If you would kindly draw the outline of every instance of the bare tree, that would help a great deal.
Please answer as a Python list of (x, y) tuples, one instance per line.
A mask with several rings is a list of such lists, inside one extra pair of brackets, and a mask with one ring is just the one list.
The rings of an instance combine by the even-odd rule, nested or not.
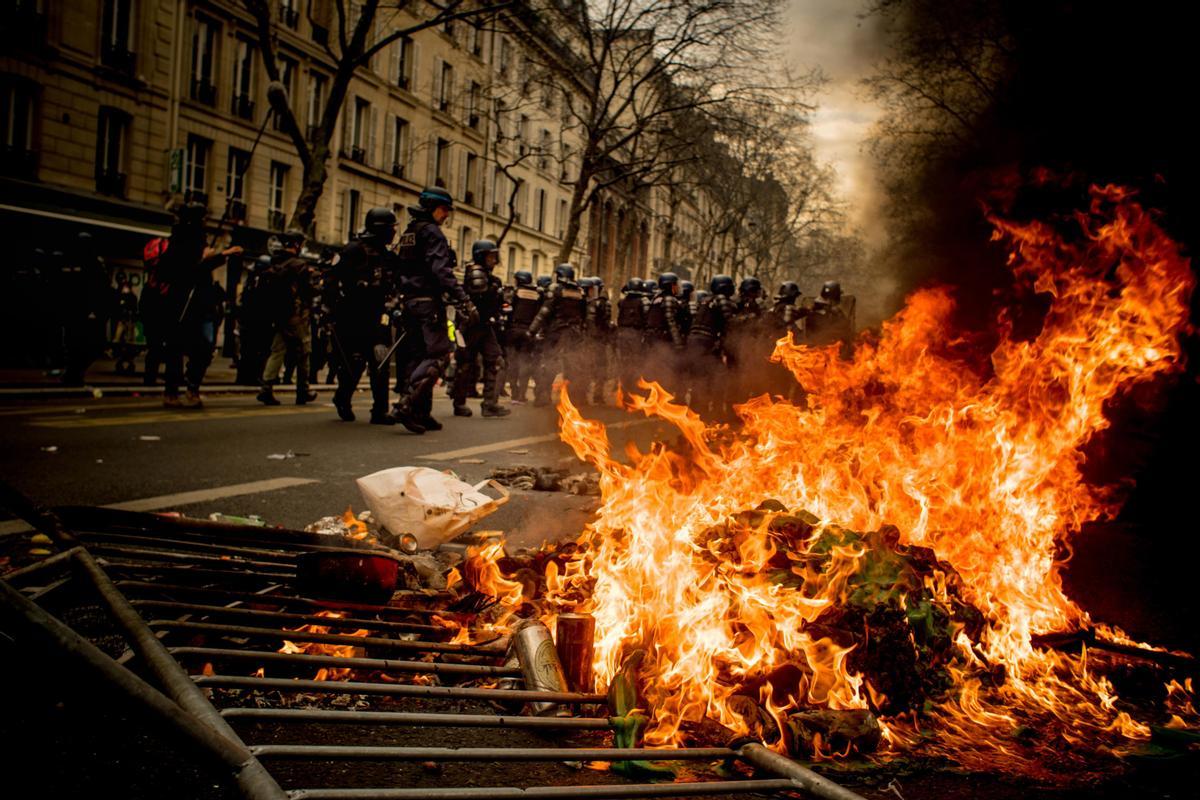
[[(302, 185), (290, 222), (292, 226), (308, 230), (313, 222), (316, 206), (324, 190), (336, 127), (356, 71), (369, 65), (371, 59), (394, 42), (423, 30), (458, 20), (493, 14), (512, 5), (508, 2), (449, 0), (389, 0), (386, 6), (378, 0), (308, 0), (307, 14), (311, 24), (329, 32), (322, 45), (332, 72), (327, 97), (318, 119), (310, 121), (306, 132), (300, 125), (292, 97), (285, 92), (268, 91), (268, 100), (280, 128), (291, 140), (302, 163)], [(275, 5), (269, 0), (243, 0), (245, 7), (255, 19), (265, 69), (271, 83), (281, 83), (282, 71), (277, 47)], [(395, 26), (400, 11), (408, 11), (424, 19), (402, 28)]]

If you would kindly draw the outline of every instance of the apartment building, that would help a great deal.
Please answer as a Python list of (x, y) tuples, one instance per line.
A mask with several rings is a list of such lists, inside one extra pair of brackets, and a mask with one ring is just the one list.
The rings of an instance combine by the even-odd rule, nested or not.
[[(0, 213), (33, 244), (79, 226), (93, 231), (106, 258), (134, 273), (145, 238), (167, 231), (170, 207), (186, 199), (201, 199), (210, 209), (210, 226), (253, 252), (264, 249), (271, 233), (287, 227), (301, 187), (303, 165), (267, 101), (268, 82), (255, 21), (242, 3), (229, 0), (19, 0), (4, 7), (0, 77), (5, 139), (0, 169)], [(577, 134), (564, 123), (571, 82), (532, 74), (532, 65), (561, 57), (562, 42), (543, 35), (546, 21), (515, 14), (487, 21), (459, 20), (396, 39), (355, 72), (344, 101), (312, 232), (316, 242), (338, 246), (357, 231), (368, 208), (388, 205), (402, 214), (425, 185), (444, 185), (458, 201), (446, 235), (462, 255), (476, 238), (503, 236), (504, 272), (526, 269), (540, 276), (552, 272), (566, 229)], [(697, 268), (679, 260), (703, 257), (688, 249), (696, 214), (654, 190), (626, 191), (614, 185), (590, 211), (571, 257), (583, 274), (600, 274), (613, 286), (634, 275), (676, 268), (690, 275)], [(328, 101), (336, 65), (325, 46), (338, 24), (332, 0), (273, 0), (272, 31), (281, 77), (299, 125), (310, 136)], [(375, 19), (374, 40), (414, 26), (433, 11), (419, 3), (410, 11), (383, 6)], [(237, 285), (239, 266), (234, 263), (222, 282)], [(343, 2), (353, 16), (358, 4)]]

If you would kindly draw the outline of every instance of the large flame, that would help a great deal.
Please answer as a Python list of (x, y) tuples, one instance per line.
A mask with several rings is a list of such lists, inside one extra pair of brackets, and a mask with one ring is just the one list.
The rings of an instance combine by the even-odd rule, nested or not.
[[(680, 445), (631, 454), (631, 466), (612, 458), (603, 425), (583, 418), (564, 391), (560, 405), (562, 439), (600, 471), (603, 502), (580, 542), (585, 555), (555, 580), (562, 601), (597, 616), (596, 673), (600, 684), (611, 679), (629, 649), (645, 648), (644, 690), (653, 715), (646, 739), (653, 744), (677, 741), (682, 723), (708, 716), (742, 732), (748, 727), (730, 700), (744, 684), (775, 674), (801, 675), (786, 686), (774, 685), (766, 707), (875, 708), (874, 689), (845, 666), (849, 649), (808, 628), (825, 610), (845, 600), (846, 581), (868, 548), (860, 543), (835, 547), (822, 574), (805, 576), (803, 592), (771, 580), (765, 566), (777, 550), (765, 525), (744, 531), (718, 555), (703, 533), (767, 498), (816, 514), (822, 525), (869, 531), (894, 524), (901, 544), (929, 547), (959, 574), (961, 595), (984, 614), (987, 623), (976, 638), (959, 633), (952, 665), (954, 691), (923, 716), (885, 719), (885, 739), (894, 747), (921, 746), (969, 766), (996, 765), (997, 758), (1027, 759), (1009, 744), (1016, 729), (1047, 725), (1039, 734), (1048, 749), (1065, 742), (1145, 739), (1150, 728), (1118, 708), (1112, 685), (1089, 670), (1087, 659), (1035, 648), (1033, 634), (1074, 629), (1089, 620), (1064, 593), (1059, 572), (1062, 545), (1084, 522), (1112, 515), (1120, 499), (1083, 481), (1081, 447), (1107, 426), (1104, 403), (1139, 382), (1180, 369), (1193, 278), (1187, 258), (1124, 188), (1092, 187), (1090, 208), (1074, 217), (1071, 231), (1047, 222), (1017, 223), (993, 215), (994, 239), (1007, 246), (1017, 285), (1049, 297), (1049, 309), (1036, 337), (1020, 339), (1005, 316), (991, 358), (982, 367), (950, 323), (955, 301), (949, 289), (917, 290), (877, 337), (860, 340), (850, 360), (839, 359), (838, 347), (809, 348), (781, 339), (773, 356), (792, 372), (807, 394), (801, 405), (762, 396), (737, 408), (744, 426), (736, 437), (705, 423), (656, 384), (641, 384), (646, 395), (626, 398), (627, 408), (666, 419), (680, 430)], [(946, 597), (947, 587), (935, 581), (925, 588)]]

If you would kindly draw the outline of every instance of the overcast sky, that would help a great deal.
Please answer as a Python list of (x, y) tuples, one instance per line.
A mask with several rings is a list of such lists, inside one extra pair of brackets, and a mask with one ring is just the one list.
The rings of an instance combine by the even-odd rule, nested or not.
[(860, 147), (879, 111), (874, 105), (860, 96), (859, 80), (867, 74), (871, 63), (879, 54), (872, 21), (858, 18), (866, 0), (791, 0), (792, 6), (788, 43), (796, 63), (806, 67), (820, 67), (829, 80), (818, 100), (819, 107), (813, 119), (813, 133), (818, 159), (833, 166), (838, 172), (840, 193), (851, 203), (853, 222), (859, 223), (872, 207), (872, 179)]

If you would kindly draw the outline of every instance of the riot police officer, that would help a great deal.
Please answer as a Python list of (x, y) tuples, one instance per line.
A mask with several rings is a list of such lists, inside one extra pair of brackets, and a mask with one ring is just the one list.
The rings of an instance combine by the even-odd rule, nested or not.
[(586, 303), (585, 334), (582, 352), (586, 384), (585, 401), (589, 406), (602, 401), (609, 374), (609, 366), (613, 327), (611, 306), (601, 278), (596, 275), (581, 279), (580, 284), (584, 290)]
[[(798, 284), (792, 281), (784, 281), (780, 285), (773, 300), (772, 308), (764, 315), (766, 328), (766, 345), (773, 355), (775, 342), (790, 335), (793, 341), (800, 341), (803, 312), (798, 304), (801, 294)], [(767, 374), (771, 392), (792, 400), (796, 398), (799, 386), (791, 372), (782, 364), (771, 361), (763, 367)]]
[(586, 316), (586, 301), (582, 290), (575, 280), (575, 269), (570, 263), (563, 263), (555, 266), (555, 282), (546, 292), (541, 306), (527, 333), (530, 338), (535, 338), (544, 331), (546, 335), (542, 348), (542, 357), (536, 378), (534, 405), (544, 406), (550, 403), (553, 380), (560, 372), (570, 381), (579, 375), (578, 351), (583, 335)]
[(388, 249), (395, 236), (397, 224), (396, 216), (390, 209), (379, 207), (367, 211), (363, 233), (344, 247), (333, 264), (329, 291), (332, 308), (334, 357), (337, 362), (338, 384), (334, 396), (334, 404), (339, 417), (345, 421), (353, 421), (352, 398), (364, 369), (368, 369), (372, 396), (371, 424), (394, 425), (388, 413), (389, 393), (388, 364), (375, 364), (373, 351), (374, 346), (385, 342), (385, 306), (394, 267), (394, 256)]
[(470, 328), (480, 316), (453, 272), (458, 260), (441, 228), (453, 211), (453, 198), (444, 188), (428, 187), (419, 194), (418, 204), (409, 208), (411, 220), (398, 243), (398, 289), (402, 299), (405, 342), (401, 361), (407, 378), (404, 390), (392, 413), (393, 418), (414, 433), (441, 429), (443, 425), (432, 417), (432, 396), (435, 383), (444, 373), (453, 347), (448, 334), (446, 302), (456, 306), (455, 327)]
[(727, 360), (733, 367), (734, 401), (740, 402), (769, 390), (770, 384), (765, 377), (764, 360), (769, 357), (773, 344), (770, 340), (770, 331), (763, 318), (763, 286), (758, 278), (751, 276), (742, 280), (738, 287), (737, 300), (737, 321), (727, 335), (725, 351)]
[(313, 296), (313, 274), (309, 263), (299, 256), (305, 237), (299, 230), (290, 230), (278, 237), (280, 248), (271, 256), (271, 263), (264, 276), (260, 276), (260, 289), (266, 292), (268, 302), (267, 313), (274, 330), (270, 353), (263, 370), (261, 391), (256, 399), (267, 406), (280, 405), (272, 389), (279, 382), (279, 372), (289, 354), (296, 362), (296, 405), (303, 405), (316, 399), (317, 394), (309, 389), (309, 362), (311, 351), (310, 312)]
[(801, 294), (798, 284), (792, 281), (786, 281), (781, 283), (773, 301), (771, 310), (773, 333), (778, 339), (789, 332), (797, 333), (795, 327), (802, 317), (801, 311), (797, 304)]
[(680, 280), (675, 273), (667, 272), (660, 275), (658, 281), (658, 290), (649, 303), (646, 318), (646, 341), (651, 349), (649, 363), (654, 379), (666, 388), (673, 389), (680, 361), (677, 355), (683, 350), (685, 343), (678, 294)]
[(718, 274), (710, 282), (710, 292), (696, 292), (696, 309), (687, 343), (687, 362), (692, 408), (698, 411), (723, 410), (725, 403), (725, 389), (727, 385), (723, 368), (725, 338), (738, 312), (733, 300), (734, 284), (732, 277)]
[(541, 307), (544, 293), (534, 285), (534, 278), (530, 272), (521, 270), (514, 273), (514, 284), (510, 296), (510, 308), (506, 328), (506, 355), (507, 375), (513, 403), (524, 403), (527, 396), (528, 384), (535, 367), (536, 344), (528, 335), (529, 328)]
[(687, 280), (681, 280), (679, 284), (679, 292), (678, 296), (680, 307), (679, 315), (682, 333), (686, 341), (692, 320), (692, 312), (693, 304), (692, 300), (695, 289), (694, 283)]
[(840, 341), (843, 345), (844, 355), (848, 355), (848, 351), (854, 330), (854, 297), (843, 295), (840, 282), (831, 280), (824, 283), (819, 296), (812, 304), (805, 319), (807, 341), (815, 345), (825, 345)]
[(618, 367), (618, 380), (622, 391), (629, 392), (637, 387), (637, 380), (640, 376), (643, 355), (645, 324), (650, 298), (643, 289), (642, 281), (637, 278), (630, 278), (622, 289), (621, 298), (617, 303), (616, 348)]
[(537, 277), (536, 281), (536, 287), (544, 292), (550, 288), (554, 279), (550, 276), (545, 275)]
[(462, 285), (478, 313), (474, 320), (466, 320), (459, 329), (464, 344), (455, 351), (456, 371), (452, 394), (455, 416), (469, 416), (473, 414), (466, 404), (468, 393), (474, 382), (474, 371), (472, 367), (477, 357), (481, 357), (483, 364), (483, 398), (480, 411), (484, 417), (504, 417), (512, 412), (499, 404), (500, 376), (503, 365), (502, 351), (496, 333), (501, 318), (503, 282), (492, 273), (499, 261), (499, 249), (492, 240), (477, 240), (472, 246), (472, 262), (466, 269)]

